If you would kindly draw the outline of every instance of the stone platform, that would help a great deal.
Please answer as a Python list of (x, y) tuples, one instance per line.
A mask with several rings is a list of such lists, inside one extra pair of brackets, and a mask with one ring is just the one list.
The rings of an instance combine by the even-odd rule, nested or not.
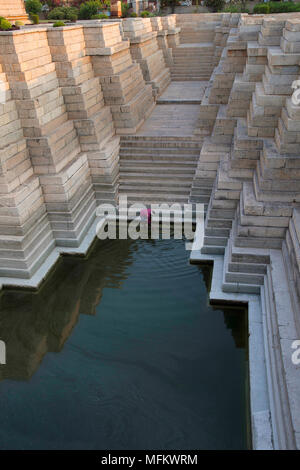
[(192, 136), (197, 124), (198, 112), (198, 105), (174, 104), (164, 105), (158, 104), (146, 121), (135, 135), (142, 136), (164, 136), (169, 137), (174, 136), (183, 137)]
[(177, 82), (172, 82), (157, 100), (157, 104), (201, 104), (202, 99), (204, 95), (206, 87), (208, 86), (208, 81), (191, 81), (193, 82), (185, 81), (175, 81)]

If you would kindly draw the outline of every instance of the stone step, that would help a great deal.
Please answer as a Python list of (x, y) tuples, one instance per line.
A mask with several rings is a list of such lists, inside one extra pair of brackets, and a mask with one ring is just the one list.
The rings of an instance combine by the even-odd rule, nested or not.
[(197, 195), (197, 194), (206, 195), (210, 197), (211, 193), (211, 187), (202, 187), (201, 183), (199, 186), (198, 186), (194, 184), (198, 181), (196, 180), (193, 181), (192, 189), (194, 194)]
[(216, 237), (220, 238), (225, 237), (227, 240), (228, 238), (230, 233), (230, 229), (232, 228), (217, 227), (219, 228), (206, 226), (205, 230), (205, 234), (207, 238), (214, 237), (218, 236)]
[(276, 108), (272, 107), (272, 108), (265, 107), (258, 105), (256, 101), (256, 96), (254, 92), (253, 95), (249, 110), (249, 118), (250, 116), (249, 123), (250, 125), (256, 127), (261, 127), (274, 128), (277, 126), (278, 118), (280, 114), (281, 109), (276, 107)]
[(171, 73), (174, 75), (179, 75), (183, 73), (191, 75), (206, 74), (210, 74), (211, 72), (211, 66), (194, 66), (192, 67), (187, 64), (178, 64), (171, 67)]
[(172, 67), (181, 66), (184, 64), (193, 67), (197, 67), (208, 66), (212, 69), (214, 64), (212, 62), (210, 57), (206, 56), (199, 56), (196, 58), (192, 58), (188, 60), (183, 58), (178, 57), (174, 56)]
[(241, 268), (243, 265), (233, 263), (229, 263), (227, 269), (229, 270), (225, 274), (225, 283), (229, 283), (248, 284), (257, 286), (258, 285), (263, 285), (264, 281), (264, 274), (252, 273), (243, 272)]
[(204, 239), (204, 245), (205, 247), (212, 246), (223, 247), (225, 248), (227, 244), (228, 238), (226, 235), (225, 237), (219, 236), (206, 236), (205, 234)]
[(162, 162), (169, 162), (171, 166), (172, 162), (177, 163), (188, 161), (197, 163), (199, 156), (197, 155), (171, 155), (163, 154), (155, 155), (148, 153), (149, 154), (136, 153), (129, 153), (127, 154), (120, 153), (120, 162), (128, 162), (133, 161), (137, 164), (141, 163), (142, 165), (145, 160), (157, 161), (158, 160)]
[(225, 247), (223, 246), (216, 246), (210, 245), (206, 245), (201, 248), (201, 253), (206, 254), (220, 255), (224, 254), (225, 250)]
[(266, 250), (257, 248), (255, 249), (247, 248), (243, 248), (232, 246), (231, 253), (231, 258), (232, 262), (237, 263), (248, 265), (248, 269), (250, 269), (250, 265), (254, 265), (265, 266), (270, 263), (270, 255), (266, 254)]
[(271, 228), (261, 227), (254, 227), (250, 226), (244, 227), (240, 225), (237, 221), (233, 221), (233, 229), (234, 234), (235, 246), (246, 248), (250, 247), (253, 248), (278, 249), (281, 249), (283, 238), (286, 230), (277, 230), (272, 227)]
[(172, 177), (160, 178), (155, 178), (147, 175), (137, 179), (135, 174), (130, 175), (126, 174), (126, 178), (122, 173), (119, 180), (121, 186), (134, 184), (135, 186), (144, 187), (163, 186), (166, 188), (170, 188), (175, 186), (181, 188), (186, 188), (186, 187), (190, 188), (190, 182), (191, 182), (190, 178), (182, 175), (176, 175)]
[(164, 170), (182, 169), (182, 171), (194, 169), (196, 168), (195, 160), (190, 160), (184, 159), (180, 161), (173, 161), (172, 166), (164, 160), (154, 159), (143, 160), (140, 163), (135, 160), (125, 160), (121, 159), (120, 164), (121, 170), (129, 169), (134, 168), (138, 170), (146, 169), (150, 167), (154, 169)]
[(271, 187), (270, 181), (264, 182), (261, 176), (260, 166), (258, 166), (256, 172), (254, 173), (253, 180), (254, 187), (256, 198), (261, 201), (278, 202), (300, 202), (300, 195), (291, 190), (292, 191), (278, 191), (270, 189)]
[(160, 136), (154, 135), (156, 136), (138, 135), (125, 135), (120, 137), (121, 146), (125, 141), (126, 145), (130, 142), (134, 142), (139, 144), (148, 143), (153, 146), (157, 145), (158, 146), (163, 144), (163, 146), (167, 144), (175, 146), (175, 147), (180, 146), (196, 146), (200, 144), (197, 139), (193, 140), (190, 135), (186, 137), (180, 136)]
[(280, 107), (284, 106), (286, 100), (286, 96), (278, 95), (271, 94), (271, 95), (266, 93), (264, 88), (263, 83), (256, 83), (255, 91), (256, 101), (259, 106), (276, 107)]
[[(151, 204), (155, 204), (153, 203), (159, 204), (163, 202), (166, 202), (170, 204), (175, 203), (180, 203), (184, 204), (188, 203), (188, 196), (174, 195), (170, 194), (160, 193), (156, 191), (153, 195), (146, 192), (140, 193), (141, 192), (131, 193), (128, 198), (128, 202), (141, 202), (146, 205)], [(120, 195), (125, 194), (120, 191)]]
[(248, 124), (246, 119), (242, 118), (237, 118), (237, 125), (235, 129), (234, 136), (234, 144), (236, 148), (243, 149), (248, 150), (246, 149), (253, 150), (261, 150), (263, 147), (263, 142), (261, 138), (249, 136), (248, 133)]
[(230, 194), (228, 191), (232, 191), (231, 198), (239, 197), (239, 193), (242, 189), (242, 180), (237, 178), (230, 177), (228, 173), (228, 169), (229, 163), (228, 159), (223, 159), (220, 163), (217, 176), (217, 188), (219, 192), (223, 190), (227, 191), (227, 197), (228, 198)]
[(229, 229), (231, 229), (232, 225), (232, 221), (227, 219), (221, 219), (217, 218), (215, 219), (211, 217), (208, 219), (206, 224), (207, 228), (224, 229), (224, 228)]
[(268, 61), (270, 65), (275, 66), (294, 66), (299, 64), (300, 57), (300, 53), (296, 53), (292, 54), (284, 52), (281, 48), (282, 47), (269, 47), (268, 50)]
[(133, 184), (132, 185), (120, 183), (119, 191), (124, 194), (125, 193), (132, 193), (136, 194), (140, 192), (140, 193), (145, 194), (154, 194), (154, 195), (158, 193), (163, 194), (173, 194), (177, 196), (178, 195), (184, 195), (188, 196), (189, 192), (189, 188), (184, 188), (176, 189), (176, 186), (175, 186), (171, 188), (166, 188), (158, 185), (156, 186), (151, 187), (147, 186), (146, 188), (144, 187), (142, 191), (140, 187)]
[(284, 203), (274, 203), (258, 201), (256, 198), (253, 182), (243, 182), (243, 187), (241, 195), (241, 203), (243, 206), (243, 213), (245, 217), (245, 222), (248, 221), (251, 225), (255, 224), (265, 226), (267, 225), (277, 227), (287, 227), (291, 216), (292, 216), (292, 208), (290, 204)]
[(164, 155), (181, 156), (185, 158), (190, 155), (195, 156), (200, 154), (200, 149), (197, 147), (186, 147), (188, 148), (180, 147), (151, 147), (150, 145), (125, 147), (123, 144), (120, 149), (120, 155), (131, 155), (135, 154), (148, 155), (154, 154), (155, 156), (160, 155)]
[[(146, 171), (136, 171), (134, 172), (131, 168), (127, 171), (121, 171), (120, 177), (120, 181), (125, 182), (131, 182), (129, 183), (135, 182), (139, 183), (141, 181), (148, 180), (148, 181), (152, 180), (153, 182), (157, 181), (157, 177), (161, 177), (161, 172), (153, 172), (153, 168), (150, 168)], [(189, 172), (185, 171), (185, 172), (173, 170), (164, 175), (164, 180), (167, 182), (171, 182), (171, 184), (183, 184), (185, 185), (189, 182), (186, 180), (190, 179), (190, 187), (192, 182), (193, 172)]]
[(205, 80), (209, 79), (209, 74), (204, 74), (200, 73), (196, 75), (192, 74), (191, 76), (188, 72), (184, 73), (184, 72), (180, 74), (177, 73), (175, 74), (172, 73), (172, 80), (175, 81), (198, 81)]

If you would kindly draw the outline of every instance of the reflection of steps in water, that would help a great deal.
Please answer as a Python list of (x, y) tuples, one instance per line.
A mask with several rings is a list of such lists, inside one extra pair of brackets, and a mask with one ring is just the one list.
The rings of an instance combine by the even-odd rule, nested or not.
[[(189, 252), (186, 252), (186, 263), (182, 257), (178, 257), (177, 244), (183, 240), (173, 240), (174, 228), (171, 227), (171, 239), (162, 242), (153, 239), (142, 241), (128, 239), (115, 241), (105, 240), (95, 245), (88, 258), (63, 258), (55, 270), (38, 292), (4, 290), (0, 299), (0, 323), (1, 339), (7, 344), (7, 365), (0, 369), (0, 379), (28, 380), (35, 373), (47, 352), (60, 352), (78, 321), (80, 314), (96, 315), (96, 307), (100, 304), (104, 288), (119, 289), (128, 276), (128, 268), (134, 261), (137, 267), (131, 275), (137, 290), (142, 294), (153, 287), (151, 282), (154, 275), (159, 284), (166, 282), (192, 279), (195, 274), (188, 261)], [(243, 344), (236, 331), (236, 325), (231, 318), (225, 317), (226, 324), (231, 328), (237, 345), (241, 348)], [(209, 288), (211, 273), (210, 267), (199, 267), (207, 288)], [(154, 257), (148, 255), (154, 247), (162, 252), (162, 256)], [(160, 230), (160, 240), (163, 235)]]
[(247, 349), (248, 341), (247, 314), (246, 316), (245, 312), (245, 308), (241, 307), (241, 308), (237, 307), (235, 308), (231, 307), (229, 311), (224, 310), (224, 323), (226, 324), (227, 328), (231, 330), (233, 339), (234, 339), (236, 347), (240, 349)]
[[(1, 339), (6, 343), (7, 361), (5, 367), (0, 368), (0, 380), (9, 379), (28, 380), (36, 371), (47, 352), (57, 352), (61, 351), (77, 322), (80, 314), (95, 315), (97, 306), (101, 300), (103, 288), (107, 287), (118, 288), (126, 277), (126, 267), (131, 264), (130, 256), (125, 255), (129, 252), (130, 241), (126, 242), (119, 251), (115, 249), (111, 257), (112, 248), (110, 242), (103, 242), (95, 247), (88, 259), (64, 258), (38, 292), (13, 291), (9, 290), (3, 291), (0, 300), (0, 323)], [(100, 257), (99, 249), (103, 253)]]

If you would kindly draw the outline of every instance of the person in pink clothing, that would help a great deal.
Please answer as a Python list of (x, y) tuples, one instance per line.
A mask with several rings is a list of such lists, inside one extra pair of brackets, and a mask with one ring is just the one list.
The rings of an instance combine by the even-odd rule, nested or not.
[(143, 221), (147, 220), (149, 225), (151, 222), (151, 209), (147, 208), (149, 209), (141, 209), (140, 214), (140, 216)]

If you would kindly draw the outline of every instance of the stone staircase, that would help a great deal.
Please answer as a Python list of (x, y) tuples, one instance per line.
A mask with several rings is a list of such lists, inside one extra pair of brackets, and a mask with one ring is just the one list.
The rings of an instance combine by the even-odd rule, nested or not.
[(188, 203), (190, 190), (197, 164), (202, 143), (202, 140), (193, 140), (189, 137), (170, 137), (122, 136), (120, 150), (120, 195), (127, 195), (129, 202), (142, 202), (147, 204), (164, 202), (171, 203)]
[(202, 42), (200, 43), (182, 44), (173, 50), (173, 64), (171, 68), (171, 79), (174, 81), (183, 81), (206, 80), (210, 79), (214, 66), (212, 59), (214, 52), (214, 46), (213, 42)]

